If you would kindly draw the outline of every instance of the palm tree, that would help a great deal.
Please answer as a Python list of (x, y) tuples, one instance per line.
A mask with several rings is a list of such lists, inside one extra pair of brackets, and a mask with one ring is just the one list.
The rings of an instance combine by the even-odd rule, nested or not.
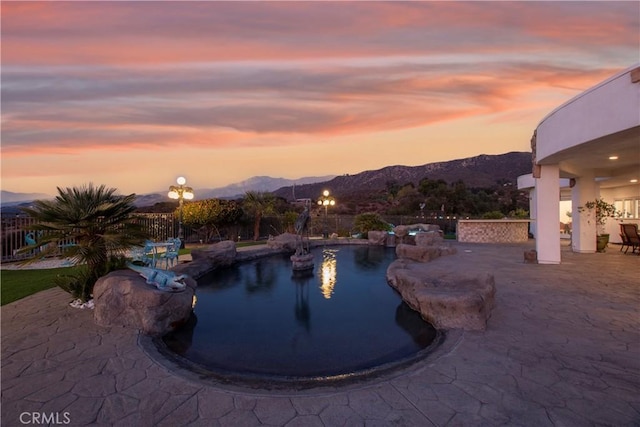
[(254, 217), (254, 241), (259, 240), (260, 223), (263, 215), (267, 215), (273, 213), (274, 210), (275, 200), (271, 193), (266, 192), (246, 191), (243, 203), (245, 210)]
[(25, 252), (40, 248), (39, 256), (58, 255), (71, 258), (87, 266), (84, 290), (77, 297), (86, 300), (91, 293), (96, 280), (108, 272), (111, 257), (121, 255), (130, 247), (142, 243), (146, 237), (142, 227), (132, 214), (135, 210), (134, 204), (135, 194), (124, 196), (114, 194), (118, 191), (113, 188), (107, 188), (103, 185), (97, 187), (91, 184), (83, 186), (63, 189), (58, 187), (58, 196), (53, 200), (43, 200), (35, 201), (32, 207), (21, 209), (38, 222), (33, 228), (42, 232), (36, 244), (24, 248)]

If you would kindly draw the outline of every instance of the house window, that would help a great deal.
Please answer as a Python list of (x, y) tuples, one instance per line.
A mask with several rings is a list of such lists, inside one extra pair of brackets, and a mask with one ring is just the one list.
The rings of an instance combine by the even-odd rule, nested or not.
[(629, 199), (615, 200), (614, 203), (617, 212), (621, 213), (621, 219), (640, 219), (640, 199), (636, 198), (637, 199)]

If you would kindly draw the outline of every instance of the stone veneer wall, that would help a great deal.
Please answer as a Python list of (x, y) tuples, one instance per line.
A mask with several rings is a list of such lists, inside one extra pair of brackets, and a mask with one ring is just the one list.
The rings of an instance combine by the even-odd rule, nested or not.
[(531, 220), (459, 220), (457, 224), (457, 239), (460, 242), (477, 243), (518, 243), (528, 241), (528, 225)]

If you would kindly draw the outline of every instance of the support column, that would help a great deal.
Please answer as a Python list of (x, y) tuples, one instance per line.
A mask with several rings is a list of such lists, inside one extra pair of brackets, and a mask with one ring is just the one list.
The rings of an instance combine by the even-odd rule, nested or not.
[(535, 238), (537, 235), (537, 228), (536, 223), (537, 225), (536, 196), (536, 190), (534, 186), (529, 192), (529, 208), (530, 214), (529, 216), (532, 221), (530, 222), (529, 230)]
[(575, 184), (572, 189), (572, 251), (580, 253), (592, 253), (596, 252), (596, 233), (595, 212), (587, 210), (580, 212), (579, 208), (585, 205), (586, 202), (595, 200), (597, 195), (597, 189), (593, 172), (588, 172), (575, 179)]
[(535, 199), (536, 215), (537, 219), (536, 224), (536, 246), (538, 261), (541, 264), (558, 264), (561, 262), (560, 247), (560, 234), (559, 225), (560, 221), (559, 208), (560, 194), (559, 165), (541, 165), (540, 177), (536, 179), (536, 195)]

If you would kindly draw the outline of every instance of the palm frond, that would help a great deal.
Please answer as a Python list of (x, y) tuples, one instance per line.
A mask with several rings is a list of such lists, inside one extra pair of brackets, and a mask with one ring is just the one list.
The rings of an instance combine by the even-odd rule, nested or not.
[[(41, 232), (36, 245), (24, 248), (24, 252), (38, 249), (37, 257), (59, 254), (87, 264), (89, 270), (88, 275), (96, 279), (107, 272), (110, 256), (121, 252), (132, 246), (141, 244), (147, 236), (140, 224), (136, 222), (134, 215), (135, 209), (134, 201), (135, 194), (122, 196), (116, 194), (116, 189), (108, 188), (103, 185), (95, 186), (91, 183), (80, 187), (64, 188), (58, 187), (58, 194), (54, 200), (34, 202), (33, 207), (21, 209), (38, 222), (33, 229)], [(67, 242), (74, 242), (70, 246)]]

